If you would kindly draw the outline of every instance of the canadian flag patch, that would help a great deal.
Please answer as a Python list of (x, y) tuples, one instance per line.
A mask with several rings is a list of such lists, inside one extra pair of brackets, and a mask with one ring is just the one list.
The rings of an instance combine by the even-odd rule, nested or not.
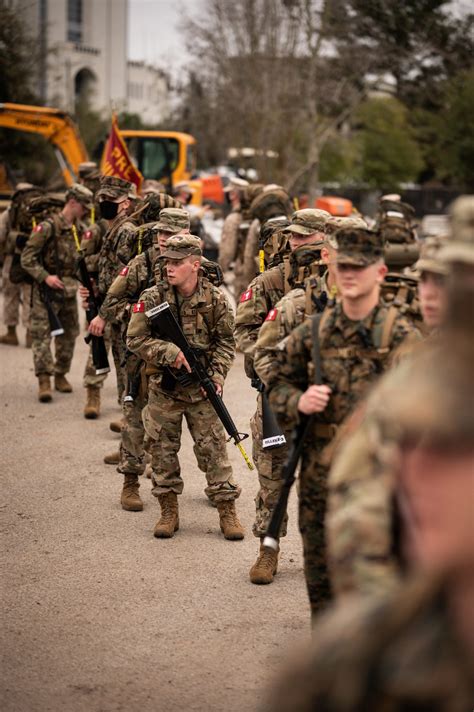
[(139, 301), (133, 305), (133, 313), (144, 313), (145, 311), (145, 305), (143, 301)]
[(41, 232), (43, 231), (43, 227), (42, 224), (40, 224), (38, 225), (34, 228), (35, 233), (36, 232)]
[(92, 231), (91, 230), (87, 230), (84, 234), (84, 238), (87, 239), (91, 239), (92, 235)]
[(270, 310), (267, 315), (265, 321), (273, 321), (276, 319), (278, 312), (279, 311), (275, 308), (274, 308)]
[(243, 303), (250, 300), (252, 297), (253, 293), (252, 289), (249, 289), (243, 293), (240, 298), (240, 303)]
[(129, 269), (126, 265), (120, 272), (120, 276), (127, 276)]

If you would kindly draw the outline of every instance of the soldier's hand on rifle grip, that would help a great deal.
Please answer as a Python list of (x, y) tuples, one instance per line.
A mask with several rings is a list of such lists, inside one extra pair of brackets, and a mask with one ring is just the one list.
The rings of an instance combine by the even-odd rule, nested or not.
[(310, 415), (314, 413), (322, 412), (327, 406), (332, 391), (330, 387), (326, 385), (311, 385), (301, 396), (298, 402), (298, 410), (305, 415)]
[(62, 290), (64, 289), (64, 285), (60, 278), (56, 275), (48, 275), (48, 276), (45, 280), (46, 285), (51, 288), (54, 289), (58, 290)]
[(183, 365), (190, 374), (192, 370), (182, 351), (180, 351), (177, 356), (175, 360), (171, 365), (172, 369), (173, 368), (180, 369)]
[(90, 323), (88, 329), (89, 333), (95, 336), (102, 336), (104, 332), (106, 321), (98, 314)]

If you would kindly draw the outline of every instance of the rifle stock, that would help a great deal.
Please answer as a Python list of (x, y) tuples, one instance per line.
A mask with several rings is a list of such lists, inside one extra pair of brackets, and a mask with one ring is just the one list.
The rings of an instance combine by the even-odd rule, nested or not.
[(51, 301), (49, 297), (48, 288), (46, 285), (41, 284), (40, 287), (41, 297), (47, 311), (50, 328), (50, 336), (53, 337), (59, 336), (64, 334), (64, 329), (58, 317), (52, 308)]
[(153, 331), (160, 337), (165, 337), (180, 348), (190, 366), (195, 382), (203, 389), (227, 433), (241, 453), (249, 469), (254, 470), (253, 466), (241, 443), (249, 435), (239, 432), (230, 414), (221, 397), (217, 392), (215, 385), (195, 350), (189, 343), (172, 311), (168, 302), (163, 303), (149, 310), (145, 313), (151, 324)]

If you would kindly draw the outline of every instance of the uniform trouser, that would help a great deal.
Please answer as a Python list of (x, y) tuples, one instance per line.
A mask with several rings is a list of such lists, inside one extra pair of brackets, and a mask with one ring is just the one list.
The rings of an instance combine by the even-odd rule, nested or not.
[(235, 500), (240, 494), (240, 487), (235, 483), (227, 453), (224, 429), (209, 401), (204, 399), (191, 403), (176, 399), (162, 391), (153, 377), (149, 385), (149, 401), (143, 412), (144, 428), (150, 440), (149, 452), (152, 458), (152, 493), (156, 496), (172, 491), (181, 495), (184, 486), (178, 456), (181, 442), (182, 422), (184, 416), (194, 442), (194, 451), (200, 470), (205, 473), (207, 482), (205, 492), (210, 501), (217, 502)]
[[(122, 399), (125, 388), (126, 378), (124, 367), (125, 346), (122, 336), (122, 329), (121, 325), (107, 323), (104, 332), (104, 340), (108, 354), (112, 351), (115, 366), (119, 406), (122, 404)], [(83, 383), (84, 388), (91, 387), (102, 388), (104, 382), (108, 374), (96, 374), (92, 358), (92, 351), (90, 347), (89, 353), (84, 372)]]
[(35, 375), (48, 374), (65, 374), (69, 372), (73, 355), (75, 342), (79, 332), (78, 310), (76, 296), (65, 298), (60, 302), (51, 300), (51, 305), (64, 330), (64, 334), (55, 338), (55, 359), (53, 360), (51, 349), (51, 338), (50, 333), (51, 329), (47, 310), (40, 296), (38, 287), (36, 284), (33, 289), (33, 301), (30, 319), (30, 329), (32, 340), (32, 350), (34, 363)]
[(325, 519), (327, 499), (327, 490), (328, 468), (320, 464), (321, 449), (312, 448), (304, 453), (299, 483), (299, 526), (303, 541), (304, 565), (304, 570), (312, 616), (313, 617), (323, 609), (331, 598), (331, 588), (327, 565), (327, 555), (325, 539)]
[(140, 386), (136, 395), (132, 400), (124, 399), (122, 410), (123, 414), (123, 423), (121, 435), (120, 454), (120, 462), (117, 468), (118, 472), (125, 474), (142, 475), (145, 468), (145, 450), (149, 450), (149, 440), (145, 433), (142, 416), (142, 412), (148, 401), (148, 393), (146, 379), (138, 374), (137, 377), (140, 378)]
[(12, 255), (6, 255), (2, 271), (2, 288), (4, 297), (3, 314), (3, 318), (4, 324), (8, 327), (16, 327), (19, 323), (19, 318), (20, 304), (22, 308), (22, 323), (25, 328), (29, 329), (30, 308), (31, 294), (31, 285), (26, 283), (15, 284), (10, 281), (9, 276), (12, 260)]
[[(256, 511), (256, 517), (252, 529), (255, 536), (261, 538), (265, 535), (274, 509), (279, 498), (283, 482), (282, 477), (282, 472), (289, 450), (289, 436), (286, 432), (287, 445), (270, 450), (264, 450), (263, 444), (262, 396), (259, 392), (257, 399), (257, 409), (250, 422), (252, 435), (252, 456), (258, 475), (260, 488), (255, 499)], [(288, 516), (286, 513), (280, 531), (280, 537), (286, 536)]]

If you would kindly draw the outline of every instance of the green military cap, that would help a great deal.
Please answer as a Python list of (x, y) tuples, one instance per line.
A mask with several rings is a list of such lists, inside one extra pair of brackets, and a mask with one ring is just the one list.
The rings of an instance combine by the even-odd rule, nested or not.
[(137, 198), (136, 188), (134, 184), (130, 182), (115, 176), (102, 176), (100, 180), (100, 186), (97, 192), (97, 199), (100, 200), (116, 201), (126, 197), (133, 199)]
[(177, 208), (165, 208), (160, 211), (159, 220), (155, 225), (155, 230), (162, 232), (168, 232), (174, 235), (184, 229), (189, 229), (190, 225), (190, 214), (185, 210)]
[(327, 241), (333, 248), (337, 249), (337, 242), (335, 238), (335, 233), (340, 229), (344, 227), (355, 228), (367, 228), (367, 224), (363, 218), (356, 215), (344, 217), (340, 216), (333, 216), (331, 215), (327, 221), (326, 228)]
[(383, 238), (381, 234), (366, 228), (343, 227), (339, 229), (335, 234), (338, 249), (337, 260), (337, 264), (349, 264), (364, 267), (368, 266), (383, 258)]
[(179, 235), (174, 235), (166, 241), (166, 251), (159, 256), (162, 258), (166, 258), (180, 260), (192, 255), (201, 257), (202, 253), (201, 244), (201, 239), (195, 235), (187, 234), (183, 234)]
[(427, 237), (421, 246), (419, 258), (413, 268), (418, 272), (428, 272), (443, 275), (449, 274), (449, 267), (447, 263), (442, 257), (442, 252), (447, 242), (447, 238), (442, 236), (434, 236), (432, 237)]
[(83, 185), (76, 183), (69, 187), (66, 193), (66, 202), (72, 198), (83, 205), (88, 208), (92, 208), (93, 197), (93, 193), (88, 188)]
[(470, 195), (466, 195), (460, 197), (453, 202), (451, 209), (451, 233), (441, 254), (441, 258), (450, 262), (461, 262), (470, 264), (474, 264), (474, 196)]
[(294, 212), (291, 218), (291, 223), (285, 230), (285, 232), (292, 232), (304, 235), (309, 235), (318, 232), (325, 233), (328, 219), (331, 217), (327, 211), (319, 209), (311, 209), (307, 208)]
[(78, 175), (82, 178), (87, 176), (90, 174), (98, 171), (98, 167), (96, 163), (91, 161), (81, 162), (78, 167)]

